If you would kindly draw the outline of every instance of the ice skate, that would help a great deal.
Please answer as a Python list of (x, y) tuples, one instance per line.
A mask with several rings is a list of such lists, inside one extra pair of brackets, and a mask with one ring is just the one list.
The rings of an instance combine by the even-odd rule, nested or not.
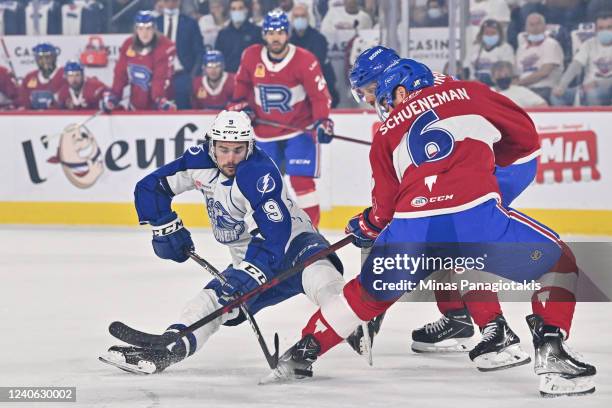
[(520, 339), (509, 327), (503, 316), (499, 315), (482, 329), (482, 336), (481, 340), (469, 353), (469, 357), (480, 371), (492, 371), (505, 369), (526, 364), (531, 361), (530, 357), (520, 348)]
[(564, 335), (558, 327), (545, 325), (540, 316), (533, 314), (526, 317), (527, 322), (533, 336), (535, 355), (534, 371), (540, 378), (539, 390), (542, 397), (575, 396), (590, 394), (595, 392), (594, 376), (597, 368), (585, 362), (581, 355), (572, 351), (564, 341)]
[(413, 342), (411, 346), (412, 350), (417, 353), (426, 352), (467, 352), (471, 347), (474, 330), (472, 322), (469, 313), (466, 308), (447, 312), (438, 320), (432, 323), (428, 323), (419, 329), (413, 331), (412, 336)]
[[(171, 351), (165, 349), (163, 350), (148, 349), (139, 347), (118, 345), (110, 347), (106, 354), (98, 358), (103, 362), (131, 373), (144, 375), (160, 373), (169, 366), (184, 359), (186, 355), (185, 344), (179, 340)], [(176, 335), (173, 333), (167, 333), (167, 335)]]
[(345, 341), (360, 355), (364, 356), (371, 367), (373, 365), (372, 352), (372, 347), (374, 338), (380, 330), (383, 319), (384, 320), (385, 312), (366, 323), (364, 323), (351, 334)]
[(315, 362), (320, 351), (320, 345), (316, 339), (311, 335), (307, 335), (284, 353), (279, 359), (278, 366), (268, 375), (260, 380), (259, 384), (262, 385), (266, 384), (287, 382), (312, 377), (313, 373), (311, 365)]

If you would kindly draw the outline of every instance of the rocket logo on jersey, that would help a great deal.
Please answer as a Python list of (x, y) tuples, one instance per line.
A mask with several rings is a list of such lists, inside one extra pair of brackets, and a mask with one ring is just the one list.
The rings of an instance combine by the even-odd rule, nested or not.
[(210, 220), (213, 227), (213, 234), (218, 242), (225, 244), (237, 241), (245, 230), (245, 225), (243, 221), (239, 221), (232, 217), (219, 201), (216, 201), (212, 198), (207, 198), (207, 209)]
[(128, 64), (128, 72), (129, 82), (134, 85), (140, 87), (143, 91), (148, 91), (152, 78), (152, 73), (150, 69), (145, 66), (136, 64)]
[(290, 104), (292, 95), (290, 89), (284, 86), (278, 85), (267, 85), (259, 84), (258, 86), (260, 105), (265, 113), (269, 113), (275, 109), (282, 113), (290, 112), (292, 108)]

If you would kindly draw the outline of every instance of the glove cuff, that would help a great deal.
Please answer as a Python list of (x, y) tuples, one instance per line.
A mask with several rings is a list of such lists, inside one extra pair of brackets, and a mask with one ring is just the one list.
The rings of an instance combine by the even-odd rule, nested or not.
[(267, 282), (267, 277), (263, 271), (259, 268), (253, 264), (245, 261), (242, 261), (239, 265), (238, 269), (243, 271), (253, 279), (257, 282), (258, 286), (263, 284)]
[[(152, 223), (153, 236), (166, 236), (174, 233), (181, 229), (185, 228), (182, 221), (173, 211), (169, 216), (161, 218), (158, 222)], [(171, 219), (168, 221), (169, 217)]]

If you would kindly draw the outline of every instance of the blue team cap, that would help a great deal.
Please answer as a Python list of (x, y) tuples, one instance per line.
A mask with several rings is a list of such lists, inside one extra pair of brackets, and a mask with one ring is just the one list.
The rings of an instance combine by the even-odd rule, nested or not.
[(137, 25), (146, 25), (153, 24), (155, 19), (155, 16), (154, 16), (152, 11), (148, 10), (143, 10), (145, 11), (140, 11), (135, 15), (134, 22)]
[(64, 74), (67, 74), (71, 72), (79, 72), (83, 73), (84, 71), (83, 67), (78, 61), (72, 60), (68, 60), (64, 66)]
[(278, 8), (267, 13), (263, 21), (262, 28), (264, 32), (271, 31), (282, 31), (289, 32), (289, 20), (287, 14)]
[(205, 65), (209, 64), (218, 63), (224, 65), (224, 57), (221, 51), (215, 50), (211, 50), (206, 52), (205, 52), (202, 59), (202, 64)]
[(32, 48), (34, 55), (40, 55), (47, 54), (58, 55), (58, 51), (56, 47), (49, 43), (40, 43), (38, 44)]

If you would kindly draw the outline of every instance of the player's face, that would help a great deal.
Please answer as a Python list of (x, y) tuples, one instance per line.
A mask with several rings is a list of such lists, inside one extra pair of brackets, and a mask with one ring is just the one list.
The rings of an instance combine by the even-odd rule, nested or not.
[(152, 24), (140, 24), (136, 26), (136, 33), (139, 40), (145, 45), (149, 44), (152, 40), (154, 35), (154, 28)]
[(244, 142), (223, 142), (219, 141), (214, 144), (214, 149), (218, 167), (223, 174), (227, 177), (231, 177), (235, 176), (237, 165), (246, 158), (248, 145)]
[(54, 71), (56, 66), (56, 55), (50, 54), (43, 54), (39, 55), (36, 59), (37, 64), (40, 70), (44, 73), (50, 73)]
[(377, 82), (372, 82), (364, 86), (353, 89), (353, 92), (357, 100), (358, 99), (364, 101), (371, 106), (374, 107), (376, 101), (375, 94), (377, 86)]
[(223, 72), (223, 68), (222, 64), (218, 63), (210, 63), (205, 66), (206, 77), (207, 76), (211, 81), (216, 81), (220, 79)]
[(288, 43), (288, 33), (284, 31), (269, 30), (265, 33), (264, 38), (265, 39), (268, 51), (273, 54), (281, 54), (285, 49)]
[(82, 87), (83, 81), (83, 77), (82, 73), (78, 71), (73, 71), (75, 72), (70, 72), (66, 74), (66, 79), (70, 87), (74, 90), (78, 90)]

